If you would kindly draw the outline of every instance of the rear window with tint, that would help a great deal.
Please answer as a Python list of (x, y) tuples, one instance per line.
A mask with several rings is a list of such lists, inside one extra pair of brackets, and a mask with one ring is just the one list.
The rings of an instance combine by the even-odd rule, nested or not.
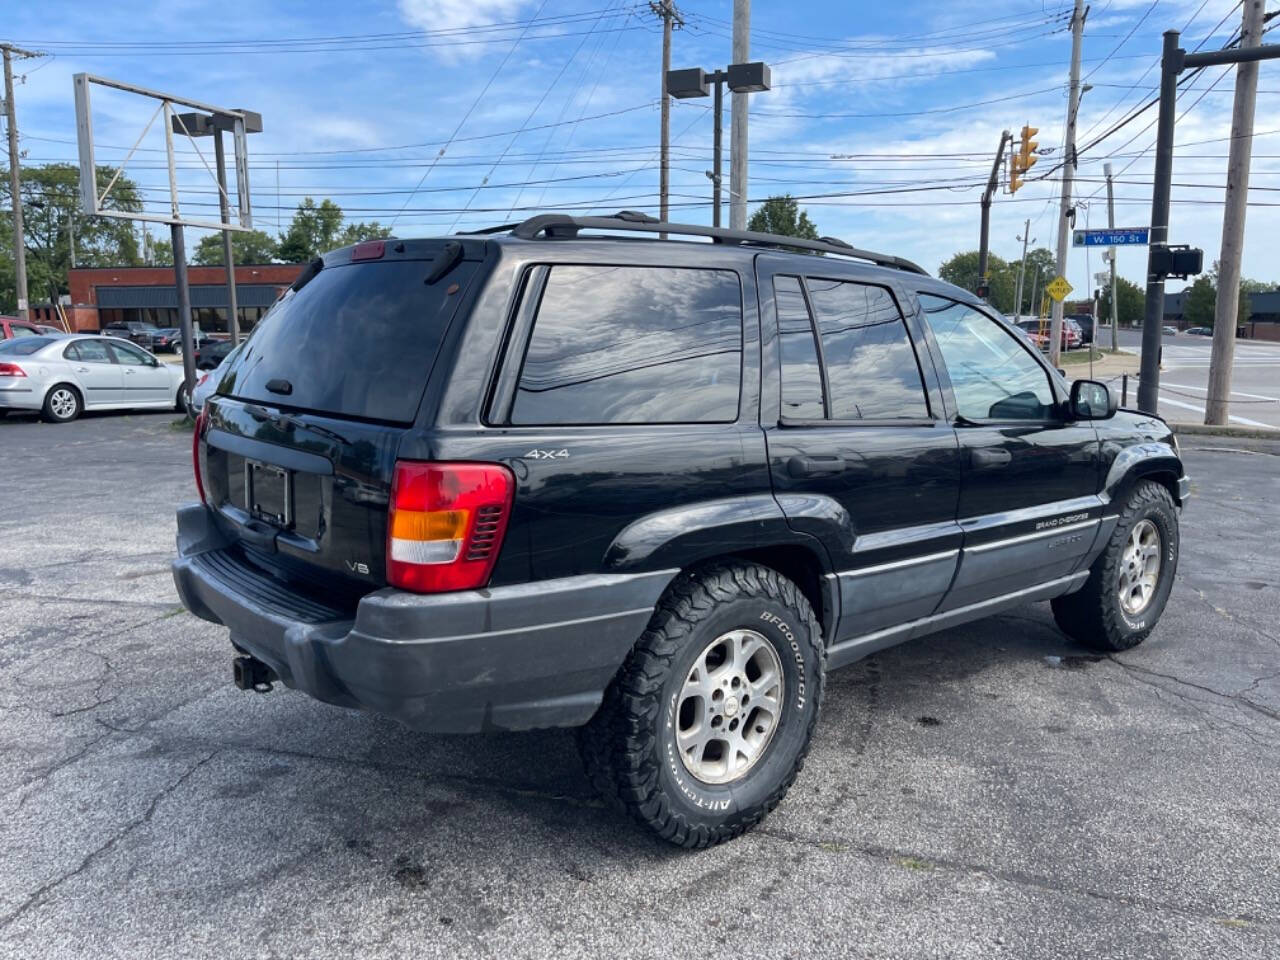
[[(396, 260), (326, 267), (299, 291), (287, 293), (259, 322), (251, 341), (225, 377), (218, 392), (245, 400), (367, 419), (407, 423), (414, 419), (429, 373), (456, 305), (477, 265), (464, 260), (434, 285), (425, 284), (431, 260)], [(288, 395), (266, 389), (268, 381), (286, 380), (292, 389)]]
[(53, 342), (52, 338), (40, 336), (26, 336), (0, 342), (0, 353), (11, 355), (17, 355), (24, 356), (31, 355)]
[(742, 293), (736, 272), (722, 270), (654, 267), (557, 265), (550, 269), (522, 367), (510, 422), (517, 424), (558, 424), (732, 422), (738, 413), (742, 355)]

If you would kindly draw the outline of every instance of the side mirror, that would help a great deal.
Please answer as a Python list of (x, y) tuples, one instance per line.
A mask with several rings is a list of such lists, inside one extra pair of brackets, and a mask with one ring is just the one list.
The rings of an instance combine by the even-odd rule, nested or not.
[(1118, 399), (1105, 384), (1097, 381), (1085, 380), (1076, 380), (1071, 384), (1069, 404), (1071, 414), (1074, 418), (1084, 420), (1097, 420), (1108, 419), (1114, 416), (1118, 409)]

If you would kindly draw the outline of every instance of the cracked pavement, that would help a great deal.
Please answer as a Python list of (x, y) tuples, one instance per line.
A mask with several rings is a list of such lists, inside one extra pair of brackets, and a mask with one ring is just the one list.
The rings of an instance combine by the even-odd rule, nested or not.
[(689, 854), (655, 842), (597, 802), (580, 772), (571, 731), (468, 737), (427, 736), (282, 689), (265, 696), (233, 689), (225, 630), (182, 613), (168, 573), (176, 503), (193, 497), (188, 434), (170, 429), (172, 415), (92, 416), (63, 427), (10, 417), (0, 429), (0, 957), (678, 957), (1276, 957), (1280, 952), (1280, 574), (1274, 504), (1280, 501), (1280, 444), (1188, 437), (1183, 447), (1196, 494), (1184, 516), (1180, 573), (1163, 621), (1146, 645), (1109, 658), (1092, 657), (1058, 633), (1044, 604), (904, 645), (833, 675), (808, 764), (784, 803), (754, 834), (714, 850)]

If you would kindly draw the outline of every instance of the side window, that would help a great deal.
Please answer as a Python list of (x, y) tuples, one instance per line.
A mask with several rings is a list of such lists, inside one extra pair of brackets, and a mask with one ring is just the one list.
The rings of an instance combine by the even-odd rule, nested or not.
[(1015, 336), (977, 309), (937, 296), (921, 294), (920, 300), (927, 321), (937, 342), (950, 378), (959, 415), (975, 420), (1043, 420), (1053, 417), (1054, 398), (1047, 373)]
[(70, 346), (66, 354), (70, 359), (72, 350), (77, 351), (74, 358), (82, 362), (101, 363), (109, 364), (113, 362), (107, 351), (106, 344), (98, 341), (90, 340), (82, 340)]
[(140, 366), (149, 365), (149, 361), (142, 352), (119, 343), (110, 343), (106, 345), (114, 356), (117, 363), (128, 366)]
[(773, 280), (781, 356), (781, 386), (782, 416), (795, 419), (821, 419), (825, 417), (824, 391), (812, 323), (799, 281), (796, 277), (778, 276)]
[(33, 336), (37, 334), (37, 331), (24, 326), (14, 325), (11, 328), (13, 337), (15, 338)]
[(557, 265), (550, 269), (523, 361), (510, 419), (513, 424), (555, 424), (731, 422), (737, 419), (742, 364), (742, 296), (737, 274), (732, 271), (657, 267)]
[(65, 348), (63, 352), (63, 358), (68, 361), (79, 362), (83, 360), (81, 353), (77, 344), (73, 343)]
[(805, 282), (816, 318), (828, 383), (830, 416), (834, 420), (926, 418), (930, 417), (919, 367), (902, 315), (888, 290), (879, 286), (826, 279), (806, 278)]

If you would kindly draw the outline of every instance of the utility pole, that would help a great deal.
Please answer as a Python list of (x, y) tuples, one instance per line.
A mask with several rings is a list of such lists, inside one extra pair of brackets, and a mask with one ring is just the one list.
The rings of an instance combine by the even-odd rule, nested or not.
[[(1118, 352), (1118, 314), (1116, 248), (1113, 244), (1109, 249), (1110, 273), (1110, 302), (1111, 348), (1113, 353)], [(1108, 162), (1104, 164), (1107, 193), (1108, 226), (1112, 231), (1115, 227), (1113, 183), (1112, 176), (1112, 164)]]
[(978, 271), (979, 275), (977, 295), (985, 300), (989, 298), (988, 266), (989, 228), (989, 220), (992, 197), (997, 186), (1000, 167), (1003, 158), (1005, 145), (1013, 139), (1008, 130), (1003, 130), (988, 182), (981, 199), (981, 221)]
[(1165, 274), (1157, 270), (1155, 250), (1167, 245), (1169, 223), (1177, 83), (1180, 66), (1179, 32), (1170, 30), (1163, 33), (1162, 65), (1158, 112), (1156, 149), (1148, 255), (1148, 266), (1138, 392), (1138, 407), (1142, 412), (1157, 413), (1159, 392), (1159, 360), (1161, 348), (1165, 286)]
[(25, 237), (20, 190), (20, 175), (18, 139), (12, 65), (12, 57), (29, 58), (43, 56), (38, 52), (28, 51), (8, 44), (0, 44), (3, 60), (5, 103), (8, 143), (10, 189), (11, 193), (17, 311), (18, 319), (28, 320), (28, 294), (25, 257)]
[[(1238, 319), (1239, 291), (1259, 66), (1257, 60), (1238, 63), (1228, 165), (1221, 249), (1219, 261), (1217, 297), (1208, 380), (1205, 423), (1220, 425), (1227, 423), (1235, 338)], [(1264, 0), (1245, 0), (1239, 48), (1243, 50), (1260, 46), (1264, 18)]]
[[(1259, 44), (1190, 54), (1179, 47), (1179, 31), (1164, 32), (1151, 221), (1148, 251), (1147, 289), (1138, 402), (1142, 412), (1156, 413), (1159, 387), (1159, 353), (1166, 277), (1173, 276), (1187, 278), (1202, 270), (1202, 250), (1167, 244), (1168, 236), (1177, 86), (1178, 76), (1185, 70), (1228, 64), (1239, 64), (1280, 58), (1280, 44)], [(1243, 141), (1233, 139), (1229, 163), (1243, 155), (1243, 169), (1247, 170), (1250, 153), (1237, 154), (1236, 146)], [(1227, 385), (1225, 376), (1217, 394), (1211, 378), (1208, 396), (1225, 399)], [(1245, 191), (1228, 187), (1228, 205), (1236, 196), (1242, 205)], [(1238, 296), (1238, 271), (1231, 287), (1231, 297)], [(1241, 210), (1238, 230), (1243, 230), (1244, 216)], [(1247, 186), (1247, 181), (1228, 181)], [(1235, 244), (1237, 259), (1241, 244)], [(1229, 377), (1229, 361), (1225, 373)], [(1217, 351), (1217, 336), (1213, 349)]]
[[(748, 178), (748, 93), (734, 91), (732, 95), (731, 121), (730, 192), (730, 229), (746, 230), (746, 218)], [(734, 0), (732, 30), (732, 64), (742, 64), (748, 62), (750, 41), (750, 0)]]
[[(1084, 0), (1075, 0), (1071, 23), (1072, 33), (1072, 47), (1065, 143), (1065, 154), (1062, 165), (1062, 184), (1060, 214), (1058, 228), (1056, 266), (1058, 276), (1065, 276), (1068, 251), (1072, 185), (1076, 163), (1076, 127), (1080, 96), (1080, 75), (1085, 6)], [(1049, 356), (1051, 366), (1059, 366), (1065, 301), (1054, 298), (1050, 331)]]
[(1023, 242), (1023, 251), (1016, 286), (1014, 318), (1021, 318), (1022, 295), (1024, 291), (1025, 268), (1028, 246), (1030, 239), (1030, 219), (1025, 220), (1024, 233), (1020, 238)]
[(669, 222), (669, 187), (670, 165), (669, 155), (670, 103), (667, 76), (670, 70), (673, 25), (682, 27), (685, 23), (671, 0), (650, 0), (650, 10), (663, 21), (660, 118), (660, 205), (659, 219), (663, 222)]
[[(227, 278), (228, 299), (229, 303), (228, 328), (233, 346), (239, 343), (238, 309), (232, 237), (231, 230), (222, 229), (224, 260)], [(224, 224), (231, 222), (225, 165), (225, 156), (221, 130), (215, 123), (213, 132), (221, 218)]]

